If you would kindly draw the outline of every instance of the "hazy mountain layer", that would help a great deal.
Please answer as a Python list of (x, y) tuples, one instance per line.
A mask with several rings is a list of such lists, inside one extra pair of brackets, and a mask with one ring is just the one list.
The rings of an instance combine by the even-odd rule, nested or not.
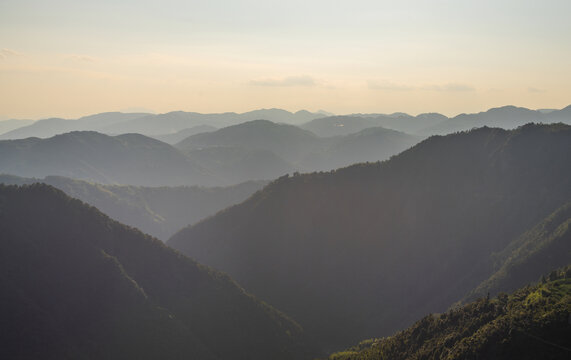
[(7, 359), (244, 359), (299, 359), (308, 356), (303, 345), (301, 328), (278, 311), (248, 294), (225, 275), (200, 265), (165, 246), (159, 241), (110, 219), (96, 209), (69, 197), (59, 190), (43, 184), (22, 187), (0, 186), (0, 284), (0, 316), (2, 320), (0, 342), (0, 357)]
[(304, 124), (301, 127), (307, 130), (311, 131), (319, 136), (327, 137), (352, 134), (373, 127), (382, 127), (412, 134), (417, 133), (427, 127), (435, 125), (449, 119), (445, 116), (440, 114), (433, 113), (431, 114), (422, 114), (415, 117), (405, 114), (384, 115), (380, 114), (356, 114), (350, 115), (319, 118)]
[(302, 125), (302, 128), (309, 130), (320, 136), (328, 136), (345, 135), (357, 132), (370, 127), (382, 127), (396, 130), (411, 134), (415, 134), (423, 136), (434, 135), (443, 135), (485, 126), (492, 127), (500, 127), (506, 129), (512, 129), (530, 122), (556, 123), (560, 122), (571, 124), (571, 106), (558, 110), (549, 111), (533, 110), (511, 106), (488, 109), (488, 111), (472, 114), (461, 114), (452, 118), (436, 113), (421, 114), (414, 117), (406, 114), (398, 113), (390, 115), (376, 114), (357, 114), (342, 116), (335, 116), (316, 119)]
[(15, 120), (6, 120), (0, 121), (0, 134), (4, 134), (5, 133), (24, 126), (30, 125), (34, 121), (30, 120), (17, 120), (13, 119)]
[(354, 347), (330, 356), (329, 360), (358, 360), (455, 359), (568, 359), (571, 348), (571, 327), (568, 322), (571, 311), (571, 268), (552, 272), (547, 282), (517, 290), (508, 296), (504, 293), (497, 298), (491, 300), (484, 298), (464, 306), (442, 314), (428, 315), (409, 328), (388, 338), (367, 340)]
[(411, 147), (419, 142), (421, 138), (409, 135), (401, 132), (379, 127), (365, 129), (353, 134), (328, 139), (324, 150), (308, 154), (299, 165), (301, 169), (317, 171), (330, 170), (348, 166), (356, 163), (365, 162), (375, 162), (385, 160)]
[(194, 135), (183, 140), (175, 145), (179, 149), (187, 153), (193, 150), (211, 147), (217, 147), (221, 146), (230, 147), (261, 149), (268, 150), (290, 162), (297, 162), (308, 152), (316, 151), (320, 145), (316, 136), (312, 133), (292, 125), (278, 124), (265, 120), (256, 120), (228, 127), (212, 132)]
[(167, 187), (144, 187), (125, 185), (105, 185), (61, 177), (50, 176), (43, 179), (25, 178), (7, 175), (0, 175), (0, 183), (20, 185), (40, 182), (48, 184), (62, 190), (68, 195), (94, 206), (115, 220), (137, 228), (144, 232), (163, 240), (167, 239), (180, 229), (212, 215), (221, 210), (244, 200), (256, 191), (262, 188), (267, 183), (260, 181), (256, 182), (252, 181), (229, 187), (215, 187), (209, 188), (193, 186)]
[(201, 133), (216, 131), (218, 128), (208, 125), (199, 125), (192, 127), (181, 130), (174, 133), (154, 136), (153, 137), (161, 141), (165, 142), (169, 144), (175, 144), (181, 141), (190, 136)]
[(533, 110), (512, 106), (504, 106), (504, 107), (488, 109), (488, 111), (475, 114), (460, 114), (455, 117), (424, 129), (418, 133), (425, 135), (445, 134), (472, 129), (472, 128), (485, 126), (498, 127), (506, 129), (512, 129), (530, 122), (554, 123), (561, 122), (571, 125), (571, 105), (561, 110), (557, 110), (546, 113), (538, 110)]
[(165, 143), (137, 134), (128, 134), (112, 137), (95, 132), (72, 132), (45, 139), (31, 138), (20, 140), (10, 140), (0, 141), (0, 172), (27, 177), (43, 177), (49, 175), (57, 175), (105, 183), (144, 185), (148, 186), (213, 184), (222, 183), (175, 148)]
[(164, 114), (152, 115), (119, 124), (102, 129), (103, 132), (116, 134), (120, 133), (133, 132), (141, 133), (147, 135), (156, 135), (172, 133), (188, 128), (200, 125), (208, 125), (216, 127), (225, 127), (249, 121), (263, 119), (275, 122), (295, 124), (300, 124), (323, 116), (322, 114), (316, 113), (311, 113), (303, 110), (293, 113), (279, 109), (261, 109), (239, 114), (233, 112), (217, 114), (203, 114), (191, 112), (176, 111)]
[[(381, 128), (366, 129), (355, 134), (330, 138), (321, 138), (308, 131), (291, 125), (277, 124), (263, 120), (257, 120), (221, 129), (217, 131), (190, 136), (175, 146), (220, 177), (231, 178), (242, 171), (243, 175), (238, 177), (238, 181), (244, 181), (246, 176), (258, 179), (274, 178), (297, 170), (302, 171), (331, 170), (359, 162), (384, 160), (408, 148), (418, 142), (419, 138), (395, 131)], [(217, 171), (210, 164), (219, 166)], [(260, 174), (255, 178), (251, 174)], [(247, 153), (249, 158), (243, 159)], [(209, 157), (204, 161), (205, 154)]]
[(11, 128), (0, 132), (0, 139), (21, 139), (29, 137), (35, 137), (46, 138), (73, 131), (96, 131), (111, 135), (127, 133), (137, 133), (157, 137), (175, 133), (190, 128), (203, 125), (222, 127), (259, 119), (265, 119), (276, 122), (300, 124), (325, 115), (318, 113), (313, 113), (303, 110), (293, 113), (279, 109), (261, 109), (243, 113), (202, 114), (191, 112), (176, 111), (163, 114), (109, 112), (87, 116), (76, 120), (68, 120), (57, 118), (39, 120), (31, 124), (23, 124), (18, 128)]
[(272, 180), (286, 174), (295, 172), (298, 168), (286, 161), (269, 150), (254, 148), (228, 147), (223, 146), (217, 146), (194, 150), (187, 153), (190, 159), (201, 166), (208, 169), (209, 172), (218, 178), (225, 180), (225, 184), (235, 184), (255, 179)]
[(182, 231), (169, 240), (169, 244), (198, 260), (227, 272), (249, 290), (292, 315), (325, 349), (335, 349), (367, 337), (388, 335), (426, 313), (444, 310), (493, 273), (490, 263), (490, 255), (503, 249), (513, 240), (571, 199), (571, 127), (561, 124), (548, 126), (530, 124), (512, 131), (486, 128), (442, 137), (432, 137), (384, 163), (362, 164), (331, 172), (280, 178), (246, 201)]
[(105, 128), (114, 124), (135, 119), (149, 115), (144, 113), (131, 113), (108, 112), (88, 116), (75, 120), (69, 120), (58, 118), (54, 118), (39, 120), (25, 126), (20, 127), (8, 132), (1, 132), (0, 139), (22, 139), (32, 137), (46, 138), (73, 131), (100, 131)]

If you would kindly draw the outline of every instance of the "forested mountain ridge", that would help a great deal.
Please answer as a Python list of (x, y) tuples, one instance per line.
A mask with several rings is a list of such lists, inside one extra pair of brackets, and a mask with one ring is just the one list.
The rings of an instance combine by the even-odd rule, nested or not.
[(388, 335), (427, 313), (443, 311), (492, 274), (490, 257), (571, 199), (571, 127), (563, 124), (545, 125), (530, 124), (511, 131), (491, 128), (482, 128), (463, 133), (432, 137), (383, 163), (359, 164), (335, 171), (280, 178), (244, 202), (180, 232), (171, 238), (168, 244), (204, 263), (226, 271), (248, 290), (293, 316), (326, 349), (334, 349), (373, 336)]
[(49, 176), (42, 179), (34, 178), (25, 178), (9, 175), (0, 175), (0, 183), (16, 185), (43, 183), (53, 186), (63, 191), (68, 195), (96, 207), (111, 218), (127, 225), (135, 227), (144, 232), (165, 241), (176, 232), (182, 228), (212, 215), (225, 208), (243, 201), (268, 183), (264, 181), (252, 181), (228, 187), (200, 187), (196, 186), (160, 187), (147, 187), (128, 185), (107, 185), (56, 176)]
[(0, 185), (0, 285), (3, 289), (0, 295), (0, 316), (2, 320), (0, 342), (0, 357), (14, 359), (38, 358), (49, 359), (177, 359), (188, 358), (211, 359), (297, 359), (309, 356), (301, 328), (283, 314), (245, 292), (226, 275), (196, 263), (164, 245), (158, 240), (110, 219), (96, 209), (66, 195), (61, 191), (44, 184), (19, 187)]
[(490, 260), (494, 262), (494, 269), (497, 269), (493, 274), (465, 296), (464, 301), (470, 300), (490, 294), (494, 296), (501, 292), (510, 292), (530, 282), (534, 281), (554, 267), (560, 267), (571, 262), (571, 203), (567, 203), (551, 214), (531, 229), (513, 241), (501, 252), (493, 255)]
[(453, 309), (445, 313), (428, 315), (407, 329), (387, 338), (367, 340), (356, 346), (329, 356), (329, 360), (394, 360), (419, 359), (568, 359), (571, 352), (571, 325), (569, 321), (571, 314), (571, 266), (550, 273), (547, 280), (536, 285), (523, 287), (510, 294), (502, 293), (495, 299), (481, 298), (467, 305)]

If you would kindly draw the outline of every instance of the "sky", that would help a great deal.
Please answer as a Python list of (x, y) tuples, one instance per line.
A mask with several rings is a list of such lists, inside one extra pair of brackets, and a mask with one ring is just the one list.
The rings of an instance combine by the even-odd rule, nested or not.
[(61, 117), (70, 118), (106, 111), (151, 111), (159, 113), (178, 110), (208, 113), (229, 111), (242, 112), (262, 108), (324, 110), (338, 114), (406, 112), (413, 115), (426, 112), (439, 112), (449, 116), (467, 112), (477, 112), (504, 105), (513, 105), (531, 108), (563, 108), (571, 103), (571, 0), (424, 1), (338, 0), (234, 0), (185, 1), (105, 0), (0, 0), (0, 119)]

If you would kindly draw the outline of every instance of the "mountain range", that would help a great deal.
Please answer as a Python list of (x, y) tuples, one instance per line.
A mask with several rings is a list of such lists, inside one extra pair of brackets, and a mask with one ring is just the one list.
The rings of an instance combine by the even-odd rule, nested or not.
[(125, 184), (147, 186), (206, 185), (211, 186), (228, 186), (251, 180), (271, 180), (288, 173), (299, 171), (329, 170), (359, 161), (375, 161), (385, 159), (415, 144), (420, 138), (394, 131), (379, 128), (344, 137), (320, 138), (310, 132), (292, 125), (278, 124), (265, 120), (255, 120), (209, 132), (192, 135), (173, 146), (155, 139), (138, 134), (128, 134), (110, 136), (96, 132), (70, 132), (45, 139), (33, 138), (0, 141), (0, 172), (23, 177), (43, 177), (53, 175), (62, 176), (105, 184)]
[[(230, 167), (230, 171), (212, 171), (219, 176), (227, 178), (234, 176), (239, 169), (248, 169), (244, 173), (260, 174), (258, 178), (265, 179), (276, 178), (284, 174), (299, 171), (309, 172), (314, 171), (331, 170), (358, 162), (385, 160), (417, 143), (421, 138), (396, 131), (378, 127), (363, 130), (354, 134), (331, 137), (319, 137), (311, 132), (292, 125), (274, 123), (264, 120), (256, 120), (228, 127), (212, 132), (193, 135), (176, 144), (177, 148), (208, 169), (213, 169), (202, 159), (204, 152), (208, 153), (210, 162), (220, 164), (220, 167)], [(249, 166), (244, 161), (245, 153), (249, 158), (258, 157)], [(243, 176), (237, 180), (246, 181)]]
[(437, 113), (429, 113), (413, 116), (402, 113), (396, 113), (391, 115), (375, 114), (357, 114), (319, 118), (303, 124), (302, 128), (309, 130), (320, 136), (326, 136), (345, 135), (357, 132), (370, 127), (382, 127), (420, 136), (443, 135), (485, 126), (492, 127), (500, 127), (506, 129), (513, 129), (531, 122), (552, 123), (562, 122), (571, 125), (571, 106), (558, 110), (547, 111), (535, 110), (512, 106), (504, 106), (497, 108), (493, 108), (483, 112), (472, 114), (460, 114), (451, 118)]
[[(281, 177), (244, 202), (183, 230), (166, 243), (201, 262), (227, 272), (247, 289), (264, 300), (277, 306), (298, 321), (323, 350), (333, 350), (372, 336), (385, 336), (403, 328), (427, 313), (443, 311), (495, 273), (493, 254), (509, 249), (511, 243), (543, 221), (571, 200), (571, 126), (562, 124), (546, 125), (529, 124), (510, 131), (494, 128), (484, 128), (443, 136), (433, 136), (385, 162), (356, 165), (330, 172)], [(561, 256), (569, 262), (571, 253), (565, 251)]]
[(92, 115), (73, 120), (54, 118), (39, 120), (33, 123), (13, 130), (0, 133), (0, 139), (20, 139), (30, 137), (46, 138), (73, 131), (95, 131), (111, 135), (130, 133), (137, 133), (149, 136), (155, 136), (159, 138), (195, 127), (205, 125), (220, 128), (248, 121), (260, 119), (293, 124), (301, 124), (324, 115), (320, 113), (313, 113), (303, 110), (293, 113), (279, 109), (261, 109), (239, 114), (231, 112), (216, 114), (203, 114), (191, 112), (176, 111), (162, 114), (132, 113), (109, 112)]
[[(5, 136), (27, 138), (0, 141), (0, 358), (90, 359), (94, 358), (309, 359), (330, 354), (330, 360), (540, 358), (566, 359), (570, 350), (571, 267), (571, 106), (560, 110), (533, 110), (508, 106), (450, 118), (434, 113), (411, 116), (405, 113), (336, 115), (271, 109), (243, 113), (205, 114), (178, 112), (163, 114), (102, 113), (75, 120), (46, 119), (9, 131)], [(22, 123), (6, 120), (7, 129)]]
[(461, 114), (451, 117), (436, 113), (426, 113), (413, 116), (404, 113), (384, 114), (351, 114), (340, 116), (321, 111), (314, 113), (303, 110), (293, 113), (280, 109), (263, 109), (242, 113), (234, 113), (204, 114), (192, 112), (177, 111), (161, 114), (109, 112), (86, 116), (75, 120), (56, 118), (43, 119), (33, 122), (29, 120), (9, 120), (0, 122), (0, 139), (20, 139), (30, 137), (46, 138), (73, 131), (95, 131), (111, 135), (127, 133), (138, 133), (156, 138), (171, 144), (181, 141), (185, 137), (204, 131), (203, 126), (207, 126), (207, 131), (250, 121), (263, 119), (278, 123), (297, 125), (321, 137), (326, 137), (352, 134), (371, 127), (381, 127), (420, 136), (441, 135), (483, 126), (511, 129), (532, 122), (554, 123), (559, 122), (571, 124), (571, 106), (558, 110), (533, 110), (512, 106), (504, 106), (473, 114)]

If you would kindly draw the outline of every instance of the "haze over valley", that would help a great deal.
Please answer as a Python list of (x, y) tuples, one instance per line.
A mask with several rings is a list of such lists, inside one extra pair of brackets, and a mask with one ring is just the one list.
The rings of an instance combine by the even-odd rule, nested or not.
[(400, 360), (569, 359), (571, 352), (571, 76), (571, 2), (556, 0), (411, 1), (357, 0), (352, 2), (247, 0), (205, 2), (165, 0), (160, 3), (132, 1), (3, 0), (0, 5), (0, 359)]

